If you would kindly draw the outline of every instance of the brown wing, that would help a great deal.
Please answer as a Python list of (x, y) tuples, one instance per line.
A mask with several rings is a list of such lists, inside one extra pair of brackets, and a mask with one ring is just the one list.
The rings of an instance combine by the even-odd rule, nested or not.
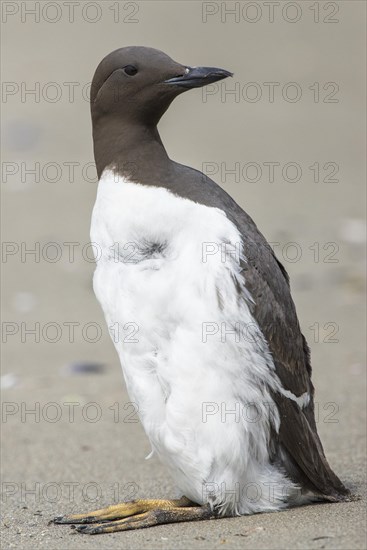
[[(278, 393), (273, 395), (279, 411), (281, 422), (279, 432), (279, 442), (284, 448), (289, 468), (302, 484), (317, 493), (331, 500), (341, 498), (349, 492), (331, 469), (325, 457), (321, 442), (317, 433), (314, 411), (314, 390), (311, 380), (310, 352), (306, 341), (301, 332), (294, 304), (290, 291), (288, 275), (261, 234), (247, 220), (247, 231), (242, 231), (244, 250), (247, 260), (243, 265), (246, 286), (254, 299), (253, 314), (268, 343), (274, 361), (277, 374), (284, 388), (298, 397), (308, 391), (311, 400), (303, 410), (296, 402)], [(250, 224), (252, 230), (248, 230)]]

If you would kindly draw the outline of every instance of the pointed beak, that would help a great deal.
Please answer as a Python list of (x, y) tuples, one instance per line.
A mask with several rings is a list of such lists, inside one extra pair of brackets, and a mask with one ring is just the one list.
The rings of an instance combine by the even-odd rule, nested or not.
[(164, 81), (165, 84), (182, 87), (188, 89), (202, 87), (233, 75), (233, 73), (223, 69), (211, 67), (187, 67), (184, 73)]

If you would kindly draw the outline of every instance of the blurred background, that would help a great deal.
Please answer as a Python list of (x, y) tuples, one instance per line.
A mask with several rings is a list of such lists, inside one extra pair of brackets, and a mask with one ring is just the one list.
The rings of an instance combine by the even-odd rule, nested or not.
[[(170, 157), (203, 171), (217, 181), (251, 215), (288, 271), (302, 329), (311, 347), (319, 429), (330, 462), (345, 482), (362, 494), (364, 489), (365, 424), (364, 281), (365, 251), (365, 3), (358, 1), (316, 2), (106, 1), (92, 2), (2, 2), (2, 413), (4, 445), (2, 449), (4, 534), (7, 547), (77, 548), (86, 541), (70, 537), (67, 529), (46, 526), (51, 515), (92, 508), (129, 498), (173, 495), (173, 484), (156, 460), (143, 461), (150, 449), (124, 387), (120, 366), (92, 288), (93, 252), (89, 244), (90, 219), (97, 189), (88, 98), (91, 79), (98, 62), (113, 49), (129, 45), (155, 46), (183, 64), (217, 66), (233, 71), (234, 78), (178, 97), (158, 127)], [(153, 548), (244, 546), (260, 548), (310, 547), (362, 548), (365, 544), (361, 518), (363, 501), (338, 506), (310, 507), (281, 514), (247, 518), (248, 538), (237, 537), (245, 528), (240, 519), (213, 525), (208, 531), (198, 524), (162, 527), (154, 531), (107, 536), (109, 546), (140, 547), (143, 543)], [(288, 517), (299, 518), (298, 538), (282, 526)], [(89, 549), (101, 545), (94, 538), (87, 540)]]

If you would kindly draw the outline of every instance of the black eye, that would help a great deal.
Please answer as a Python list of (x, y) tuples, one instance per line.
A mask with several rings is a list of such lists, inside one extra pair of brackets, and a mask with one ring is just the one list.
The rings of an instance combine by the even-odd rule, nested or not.
[(136, 67), (132, 65), (128, 65), (124, 67), (124, 71), (128, 76), (132, 76), (136, 75), (138, 71)]

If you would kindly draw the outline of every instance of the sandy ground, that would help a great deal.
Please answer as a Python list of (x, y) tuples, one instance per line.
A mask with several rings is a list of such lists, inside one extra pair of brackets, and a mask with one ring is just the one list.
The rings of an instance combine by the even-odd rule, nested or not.
[[(221, 3), (181, 2), (121, 2), (117, 17), (113, 2), (98, 2), (101, 18), (93, 24), (94, 11), (82, 12), (82, 1), (72, 22), (60, 1), (60, 20), (49, 22), (59, 14), (50, 7), (36, 20), (21, 11), (3, 16), (3, 78), (7, 87), (3, 105), (3, 138), (2, 235), (3, 242), (2, 449), (2, 548), (90, 549), (95, 548), (249, 548), (253, 549), (318, 548), (362, 549), (366, 547), (365, 407), (364, 222), (364, 17), (364, 2), (321, 2), (318, 23), (310, 1), (295, 3), (302, 12), (298, 21), (290, 23), (296, 12), (275, 13), (273, 24), (269, 20), (264, 2), (254, 2), (262, 16), (254, 23), (221, 14)], [(218, 172), (212, 176), (250, 213), (270, 242), (277, 243), (278, 256), (289, 271), (300, 320), (312, 352), (319, 429), (329, 461), (340, 477), (360, 498), (349, 503), (314, 505), (274, 514), (159, 527), (148, 530), (95, 537), (76, 535), (66, 526), (47, 525), (50, 518), (59, 514), (88, 510), (130, 498), (175, 496), (174, 484), (156, 458), (143, 460), (151, 450), (125, 390), (117, 358), (91, 285), (93, 265), (87, 243), (96, 185), (87, 165), (92, 159), (89, 107), (82, 93), (100, 59), (112, 49), (129, 44), (151, 45), (190, 65), (215, 65), (235, 71), (231, 86), (239, 86), (241, 96), (226, 95), (227, 89), (217, 88), (207, 98), (198, 90), (179, 98), (161, 123), (161, 134), (171, 156), (181, 162)], [(258, 182), (250, 170), (245, 178), (241, 169), (251, 161), (262, 168)], [(299, 180), (291, 182), (295, 172), (281, 172), (290, 161), (302, 169)], [(278, 162), (273, 183), (268, 176), (266, 162)], [(267, 82), (276, 82), (274, 101), (269, 100)], [(240, 164), (239, 177), (225, 173), (224, 169)], [(301, 88), (301, 98), (294, 103), (285, 98)], [(95, 365), (96, 372), (82, 373), (80, 365)], [(75, 178), (70, 177), (70, 163), (75, 163)], [(250, 100), (260, 88), (261, 96), (256, 102)], [(69, 256), (71, 244), (75, 243), (75, 257)], [(246, 12), (246, 18), (257, 18), (256, 12)], [(292, 82), (299, 86), (283, 90), (286, 84)], [(73, 82), (75, 98), (67, 94)], [(33, 87), (38, 97), (25, 93)], [(39, 176), (26, 172), (34, 167)], [(61, 92), (55, 102), (49, 98)]]

